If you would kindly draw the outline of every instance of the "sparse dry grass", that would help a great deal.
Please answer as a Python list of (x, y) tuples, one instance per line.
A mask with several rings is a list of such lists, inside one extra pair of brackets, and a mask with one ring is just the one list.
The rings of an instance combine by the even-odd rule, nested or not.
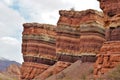
[(0, 73), (0, 80), (19, 80), (15, 77), (9, 76), (8, 74)]
[(94, 71), (93, 63), (82, 63), (79, 61), (78, 61), (74, 63), (70, 66), (58, 74), (52, 76), (45, 80), (94, 80), (93, 77), (93, 69)]
[(120, 65), (117, 66), (117, 67), (110, 71), (105, 75), (106, 80), (120, 80)]

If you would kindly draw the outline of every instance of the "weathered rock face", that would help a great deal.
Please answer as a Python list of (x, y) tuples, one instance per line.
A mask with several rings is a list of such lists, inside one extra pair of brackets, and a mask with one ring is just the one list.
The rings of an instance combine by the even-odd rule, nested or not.
[(120, 27), (111, 27), (107, 29), (106, 32), (106, 37), (107, 41), (119, 41), (120, 39)]
[[(55, 45), (56, 47), (56, 42), (54, 41), (56, 41), (55, 37), (56, 35), (55, 30), (55, 26), (51, 25), (44, 24), (32, 23), (27, 23), (22, 26), (24, 26), (23, 37), (22, 52), (25, 59), (24, 59), (27, 63), (27, 61), (30, 62), (29, 60), (33, 61), (34, 63), (34, 61), (39, 63), (39, 61), (44, 60), (43, 62), (48, 59), (54, 60), (56, 57), (56, 50)], [(43, 59), (38, 59), (41, 58)]]
[(48, 69), (36, 77), (34, 78), (37, 79), (44, 80), (49, 77), (60, 72), (72, 64), (68, 62), (57, 61), (59, 62), (57, 62), (52, 66), (48, 68)]
[[(63, 61), (71, 62), (71, 61), (73, 62), (78, 59), (80, 58), (76, 56), (74, 55), (77, 54), (75, 55), (79, 54), (79, 41), (80, 33), (80, 29), (78, 23), (79, 25), (80, 21), (79, 23), (80, 19), (77, 15), (77, 12), (79, 16), (79, 12), (74, 11), (70, 11), (62, 10), (60, 12), (59, 10), (60, 17), (57, 24), (57, 29), (56, 33), (57, 31), (56, 46), (56, 51), (58, 59), (58, 60)], [(76, 14), (76, 19), (75, 17)]]
[(80, 33), (81, 31), (80, 42), (80, 53), (84, 55), (85, 54), (87, 53), (89, 55), (93, 55), (98, 54), (99, 51), (101, 47), (103, 42), (105, 42), (105, 33), (104, 35), (105, 32), (104, 27), (98, 23), (94, 22), (89, 22), (91, 23), (86, 23), (81, 25), (80, 30), (81, 30)]
[(97, 77), (99, 77), (107, 72), (111, 69), (113, 69), (116, 65), (120, 64), (120, 41), (107, 41), (109, 42), (105, 42), (102, 47), (100, 51), (100, 54), (97, 56), (98, 58), (95, 65), (94, 75)]
[(67, 67), (72, 63), (78, 60), (80, 60), (83, 62), (95, 62), (96, 58), (96, 53), (97, 55), (103, 43), (105, 40), (105, 31), (103, 25), (103, 17), (102, 13), (94, 10), (88, 9), (90, 10), (80, 11), (75, 11), (69, 10), (71, 11), (62, 10), (59, 12), (60, 16), (59, 21), (58, 19), (57, 27), (56, 27), (52, 25), (45, 24), (31, 23), (26, 23), (22, 26), (24, 26), (23, 37), (22, 50), (24, 61), (22, 65), (21, 74), (21, 79), (25, 79), (30, 80), (35, 78), (38, 79), (43, 79), (43, 80), (51, 75), (55, 74), (61, 71)]
[[(81, 24), (87, 22), (96, 21), (97, 18), (97, 21), (101, 23), (102, 25), (103, 21), (102, 19), (103, 15), (102, 13), (95, 10), (89, 9), (88, 10), (82, 11), (75, 11), (69, 10), (71, 11), (62, 10), (59, 12), (60, 16), (58, 23), (58, 25), (62, 24), (67, 25), (74, 27), (79, 27), (80, 25)], [(89, 14), (91, 15), (88, 15)]]
[(21, 72), (22, 76), (21, 74), (21, 79), (28, 79), (28, 80), (32, 79), (36, 76), (40, 74), (46, 70), (49, 66), (54, 64), (56, 61), (56, 41), (55, 37), (56, 35), (55, 30), (55, 26), (46, 24), (30, 23), (26, 23), (22, 26), (24, 26), (23, 36), (22, 51), (24, 60), (24, 64), (23, 62)]
[(99, 0), (100, 2), (101, 10), (102, 8), (105, 15), (105, 27), (107, 27), (106, 30), (105, 36), (107, 41), (104, 43), (102, 47), (98, 56), (98, 58), (95, 64), (95, 68), (94, 73), (96, 77), (100, 77), (102, 75), (106, 73), (110, 70), (114, 68), (116, 65), (120, 64), (120, 26), (119, 28), (120, 24), (120, 15), (119, 17), (120, 9), (119, 11), (120, 7), (119, 4), (120, 4), (119, 0)]
[[(104, 13), (104, 21), (105, 21), (105, 27), (117, 27), (117, 26), (113, 26), (113, 25), (117, 25), (120, 24), (119, 22), (120, 22), (120, 16), (119, 16), (120, 15), (120, 6), (119, 5), (120, 5), (120, 1), (119, 0), (98, 0), (100, 2), (100, 8), (103, 10), (103, 13)], [(112, 26), (111, 26), (112, 25)]]
[(97, 0), (100, 1), (100, 8), (103, 10), (104, 14), (110, 17), (114, 17), (113, 16), (120, 13), (120, 8), (119, 4), (120, 6), (120, 1), (118, 0)]
[[(59, 60), (66, 61), (73, 61), (73, 62), (77, 60), (78, 59), (83, 59), (83, 61), (87, 61), (87, 60), (88, 59), (90, 61), (90, 59), (87, 58), (87, 59), (85, 59), (83, 55), (86, 55), (86, 57), (90, 57), (95, 55), (99, 52), (99, 50), (102, 45), (102, 44), (105, 40), (104, 35), (105, 31), (103, 25), (103, 17), (102, 13), (99, 12), (94, 10), (78, 11), (68, 11), (62, 10), (58, 13), (60, 13), (60, 17), (58, 22), (57, 25), (57, 30), (56, 47), (56, 52)], [(90, 58), (92, 59), (94, 57)], [(94, 58), (93, 61), (95, 60)]]
[(31, 62), (24, 62), (22, 65), (21, 72), (22, 76), (21, 74), (21, 79), (26, 80), (30, 80), (34, 78), (36, 76), (37, 76), (43, 72), (47, 69), (48, 69), (49, 66), (44, 64), (35, 63)]
[(107, 22), (109, 23), (106, 23), (107, 29), (106, 30), (106, 34), (105, 32), (106, 36), (106, 40), (109, 41), (119, 41), (120, 39), (120, 19), (119, 15), (115, 15), (114, 17), (108, 19)]

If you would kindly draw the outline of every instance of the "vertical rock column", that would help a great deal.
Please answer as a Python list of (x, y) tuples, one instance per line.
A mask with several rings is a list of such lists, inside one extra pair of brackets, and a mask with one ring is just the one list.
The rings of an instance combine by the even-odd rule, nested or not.
[(74, 62), (79, 59), (80, 59), (85, 62), (94, 62), (95, 60), (95, 56), (99, 51), (101, 47), (103, 42), (105, 41), (104, 32), (103, 21), (103, 17), (102, 13), (94, 10), (88, 9), (90, 10), (80, 11), (68, 11), (62, 10), (59, 12), (60, 16), (59, 20), (57, 24), (57, 30), (56, 47), (56, 51), (58, 59), (59, 60)]
[(111, 70), (112, 69), (119, 64), (120, 64), (120, 15), (119, 17), (120, 13), (120, 5), (119, 7), (120, 1), (118, 0), (99, 0), (100, 2), (100, 6), (103, 11), (105, 16), (104, 20), (105, 22), (106, 32), (105, 36), (107, 41), (104, 43), (100, 51), (100, 52), (97, 57), (98, 57), (97, 61), (96, 61), (94, 73), (95, 77), (100, 77)]
[(87, 10), (87, 11), (80, 13), (83, 15), (81, 19), (79, 20), (83, 23), (80, 24), (80, 54), (82, 57), (82, 61), (85, 62), (95, 62), (96, 60), (96, 54), (98, 54), (103, 43), (104, 41), (105, 43), (105, 30), (103, 20), (103, 16), (102, 12), (99, 12), (95, 10)]
[(22, 26), (24, 26), (23, 37), (22, 36), (23, 41), (22, 46), (22, 50), (24, 61), (22, 65), (21, 73), (22, 75), (21, 74), (21, 79), (25, 79), (30, 80), (34, 78), (36, 76), (40, 74), (46, 70), (49, 66), (54, 64), (56, 61), (56, 41), (55, 37), (56, 35), (55, 30), (55, 26), (47, 24), (30, 23), (26, 23)]
[(79, 15), (79, 12), (74, 11), (70, 11), (62, 10), (60, 12), (59, 10), (60, 17), (58, 21), (56, 30), (57, 34), (56, 41), (56, 51), (58, 60), (61, 61), (70, 62), (74, 62), (78, 59), (80, 59), (79, 55), (78, 57), (79, 51), (79, 38), (80, 34), (79, 30), (80, 32), (79, 25), (78, 26), (79, 22), (80, 19), (78, 15)]

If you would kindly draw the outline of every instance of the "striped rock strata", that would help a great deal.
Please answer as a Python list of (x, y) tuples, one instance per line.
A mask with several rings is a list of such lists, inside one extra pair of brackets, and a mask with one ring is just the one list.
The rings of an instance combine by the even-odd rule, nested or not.
[(104, 43), (101, 49), (99, 55), (98, 53), (98, 58), (96, 62), (95, 67), (94, 73), (95, 77), (100, 77), (104, 74), (108, 72), (112, 69), (119, 64), (120, 64), (120, 15), (119, 17), (120, 13), (120, 9), (119, 11), (120, 7), (119, 4), (120, 4), (119, 0), (100, 0), (100, 5), (102, 10), (103, 9), (104, 14), (107, 15), (107, 19), (105, 15), (105, 25), (106, 29), (105, 36), (107, 41)]
[(24, 79), (29, 79), (27, 80), (31, 79), (30, 80), (34, 78), (36, 76), (43, 72), (51, 65), (53, 65), (56, 61), (56, 40), (55, 36), (56, 36), (55, 30), (55, 26), (46, 24), (30, 23), (26, 23), (22, 26), (24, 26), (23, 37), (22, 36), (23, 41), (22, 46), (22, 50), (24, 61), (23, 65), (22, 66), (21, 72), (22, 74), (21, 78)]
[(94, 73), (95, 77), (100, 77), (111, 70), (112, 69), (116, 66), (120, 64), (120, 27), (110, 27), (106, 29), (106, 40), (107, 40), (103, 45), (101, 49), (99, 54), (96, 56), (98, 57), (96, 63), (95, 64), (95, 68)]
[(105, 40), (105, 31), (103, 25), (103, 17), (102, 13), (95, 10), (94, 10), (88, 9), (90, 10), (80, 11), (75, 11), (69, 10), (71, 11), (62, 10), (59, 12), (60, 16), (59, 21), (58, 19), (57, 27), (52, 25), (47, 24), (31, 23), (26, 23), (22, 25), (24, 26), (23, 37), (22, 50), (24, 62), (23, 61), (21, 72), (21, 79), (24, 80), (29, 80), (34, 79), (43, 80), (51, 75), (59, 73), (61, 71), (67, 67), (72, 63), (73, 63), (78, 60), (80, 60), (83, 62), (95, 62), (96, 58), (96, 53), (97, 55), (103, 43)]
[(88, 9), (90, 10), (80, 11), (68, 11), (62, 10), (59, 12), (60, 16), (59, 20), (57, 24), (57, 30), (56, 47), (56, 51), (58, 59), (62, 61), (70, 61), (74, 62), (78, 59), (80, 59), (85, 62), (88, 61), (95, 61), (95, 56), (99, 51), (102, 45), (102, 44), (105, 40), (104, 36), (105, 30), (103, 26), (103, 17), (102, 13), (94, 10)]

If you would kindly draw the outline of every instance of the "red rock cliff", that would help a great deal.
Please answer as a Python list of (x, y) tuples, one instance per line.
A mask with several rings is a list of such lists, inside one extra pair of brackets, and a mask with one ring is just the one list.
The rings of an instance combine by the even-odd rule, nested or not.
[(100, 51), (100, 54), (96, 56), (98, 56), (98, 57), (97, 61), (96, 61), (94, 73), (96, 76), (97, 77), (99, 77), (109, 71), (109, 70), (114, 68), (114, 67), (120, 63), (120, 41), (107, 41), (109, 42), (105, 42), (102, 47)]
[(32, 79), (36, 76), (43, 72), (45, 70), (51, 65), (53, 65), (56, 61), (56, 44), (55, 40), (56, 41), (55, 37), (56, 35), (55, 30), (55, 26), (47, 24), (30, 23), (26, 23), (22, 26), (24, 26), (23, 37), (22, 50), (24, 61), (24, 63), (22, 65), (21, 74), (22, 74), (21, 78), (24, 79)]
[(59, 12), (60, 16), (59, 21), (58, 19), (57, 27), (52, 25), (35, 23), (26, 23), (22, 25), (24, 26), (23, 37), (22, 50), (24, 61), (22, 65), (21, 74), (21, 79), (29, 80), (34, 79), (34, 78), (40, 80), (38, 79), (44, 80), (51, 75), (59, 73), (61, 71), (69, 66), (69, 65), (78, 60), (80, 60), (84, 62), (95, 62), (96, 58), (96, 53), (97, 55), (103, 43), (105, 40), (105, 32), (103, 20), (103, 15), (102, 13), (95, 10), (94, 10), (88, 9), (90, 10), (80, 11), (71, 11), (62, 10)]
[[(119, 17), (120, 13), (120, 5), (119, 7), (120, 1), (118, 0), (99, 0), (100, 2), (101, 9), (102, 9), (105, 15), (105, 23), (106, 29), (105, 36), (107, 41), (103, 44), (99, 54), (98, 57), (98, 58), (95, 64), (95, 68), (94, 73), (95, 77), (100, 77), (112, 69), (117, 65), (120, 64), (120, 15)], [(107, 15), (107, 19), (106, 17)]]
[[(76, 61), (76, 60), (81, 58), (81, 60), (86, 61), (95, 61), (94, 57), (99, 51), (101, 47), (103, 42), (105, 41), (104, 35), (105, 30), (103, 26), (103, 15), (102, 13), (95, 10), (88, 9), (90, 10), (80, 11), (68, 11), (62, 10), (59, 12), (60, 16), (59, 20), (57, 24), (57, 30), (56, 47), (56, 52), (59, 60), (66, 61)], [(84, 56), (89, 56), (89, 58), (84, 58)]]

